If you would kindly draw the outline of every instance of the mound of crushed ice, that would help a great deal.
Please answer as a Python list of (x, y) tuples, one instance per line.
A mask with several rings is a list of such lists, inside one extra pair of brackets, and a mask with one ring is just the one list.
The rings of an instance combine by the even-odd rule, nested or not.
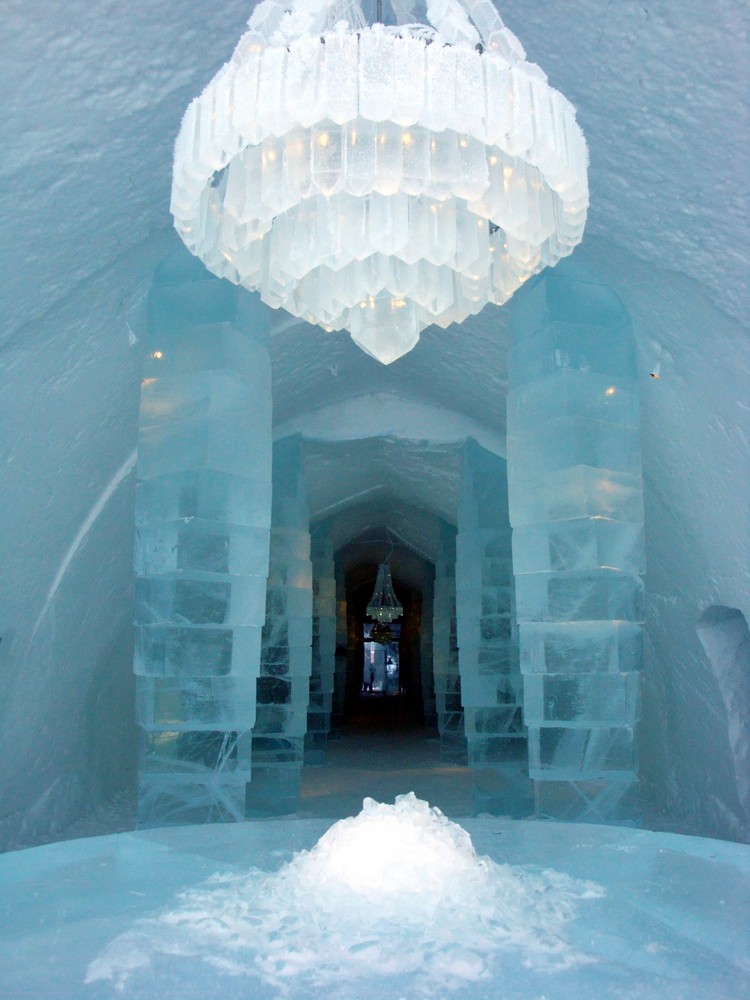
[(534, 872), (477, 856), (467, 832), (411, 793), (386, 806), (366, 798), (360, 815), (333, 824), (312, 850), (298, 853), (276, 873), (251, 872), (217, 876), (180, 895), (176, 908), (138, 924), (131, 931), (115, 939), (89, 967), (87, 982), (109, 979), (122, 989), (133, 972), (147, 968), (156, 956), (194, 956), (230, 975), (259, 977), (280, 996), (310, 996), (310, 989), (367, 986), (367, 996), (385, 995), (380, 987), (408, 985), (412, 996), (437, 996), (501, 972), (502, 956), (512, 956), (528, 968), (555, 971), (589, 961), (564, 938), (565, 925), (575, 916), (578, 900), (603, 896), (602, 887), (550, 870)]

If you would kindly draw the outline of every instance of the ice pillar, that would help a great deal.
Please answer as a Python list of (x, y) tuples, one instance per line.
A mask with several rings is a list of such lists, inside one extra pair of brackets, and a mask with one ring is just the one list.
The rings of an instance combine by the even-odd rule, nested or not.
[(341, 725), (345, 707), (348, 658), (348, 622), (345, 573), (340, 557), (334, 559), (334, 566), (336, 586), (336, 626), (334, 691), (331, 724), (331, 734), (340, 735)]
[(437, 718), (441, 744), (441, 757), (445, 762), (466, 763), (466, 741), (464, 733), (464, 718), (461, 697), (461, 679), (459, 673), (456, 625), (456, 584), (455, 577), (456, 545), (456, 529), (451, 525), (441, 521), (438, 553), (435, 570), (433, 609), (433, 651), (434, 687)]
[(634, 734), (639, 712), (639, 674), (642, 658), (643, 513), (638, 400), (632, 332), (626, 312), (615, 296), (602, 286), (556, 274), (547, 276), (521, 297), (514, 311), (509, 368), (508, 421), (508, 467), (517, 614), (524, 688), (524, 713), (529, 733), (530, 774), (534, 781), (538, 816), (600, 822), (625, 822), (637, 819), (637, 764)]
[(271, 538), (265, 624), (263, 628), (260, 675), (257, 681), (257, 718), (252, 733), (253, 772), (247, 798), (247, 815), (280, 815), (294, 812), (298, 805), (310, 690), (312, 628), (312, 564), (310, 558), (309, 516), (301, 467), (302, 441), (298, 435), (275, 442), (273, 446), (273, 496)]
[(255, 692), (264, 617), (271, 503), (271, 375), (267, 344), (267, 309), (257, 300), (212, 277), (202, 268), (161, 267), (150, 300), (150, 343), (140, 402), (136, 507), (135, 593), (137, 722), (141, 732), (138, 817), (142, 825), (240, 820), (244, 817), (246, 788), (251, 776), (251, 729), (255, 720)]
[(324, 764), (331, 719), (335, 674), (335, 658), (337, 621), (335, 568), (332, 544), (328, 532), (319, 525), (312, 534), (313, 601), (312, 616), (312, 662), (310, 678), (307, 732), (305, 738), (305, 764)]
[(519, 668), (517, 638), (512, 627), (511, 608), (513, 576), (506, 462), (469, 439), (464, 450), (458, 513), (458, 532), (456, 544), (456, 611), (462, 698), (469, 764), (472, 770), (475, 811), (524, 816), (533, 811), (533, 794), (528, 772), (527, 738), (522, 716), (522, 682)]

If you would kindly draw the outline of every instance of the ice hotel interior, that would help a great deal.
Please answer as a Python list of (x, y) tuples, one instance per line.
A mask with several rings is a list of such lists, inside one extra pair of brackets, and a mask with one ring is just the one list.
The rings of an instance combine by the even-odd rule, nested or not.
[(0, 448), (0, 999), (202, 998), (663, 998), (733, 1000), (750, 995), (750, 216), (750, 10), (743, 0), (263, 0), (129, 0), (6, 0), (2, 3)]

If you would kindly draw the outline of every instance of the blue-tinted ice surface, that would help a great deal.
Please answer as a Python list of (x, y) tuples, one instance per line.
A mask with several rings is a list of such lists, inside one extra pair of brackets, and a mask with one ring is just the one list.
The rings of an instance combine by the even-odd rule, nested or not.
[(275, 821), (155, 830), (57, 844), (0, 857), (0, 966), (4, 970), (0, 995), (51, 999), (127, 997), (131, 1000), (221, 998), (410, 998), (582, 998), (736, 1000), (750, 991), (750, 849), (745, 845), (622, 828), (486, 819), (463, 820), (463, 830), (408, 796), (394, 807), (369, 803), (361, 815), (332, 826), (320, 821)]
[(521, 668), (524, 678), (524, 720), (528, 728), (529, 774), (534, 779), (537, 815), (558, 819), (619, 823), (639, 820), (636, 732), (640, 711), (641, 636), (643, 617), (643, 512), (639, 404), (632, 330), (622, 305), (611, 293), (576, 279), (546, 275), (526, 297), (513, 327), (507, 406), (508, 497), (513, 534), (513, 566)]

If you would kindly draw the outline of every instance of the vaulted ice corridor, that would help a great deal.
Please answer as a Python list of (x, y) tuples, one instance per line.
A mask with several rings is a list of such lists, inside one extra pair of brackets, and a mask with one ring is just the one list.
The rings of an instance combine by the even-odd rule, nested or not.
[[(44, 722), (44, 733), (59, 733), (61, 752), (40, 755), (31, 786), (8, 787), (5, 841), (9, 846), (64, 831), (303, 814), (337, 768), (368, 771), (351, 757), (358, 737), (385, 741), (378, 768), (399, 775), (396, 744), (433, 775), (444, 768), (450, 812), (675, 825), (745, 838), (742, 731), (747, 710), (741, 670), (716, 663), (713, 621), (667, 595), (677, 580), (702, 580), (697, 567), (666, 578), (685, 541), (659, 486), (670, 415), (658, 408), (672, 376), (654, 379), (655, 358), (675, 363), (633, 337), (631, 316), (596, 263), (569, 264), (531, 284), (510, 306), (436, 344), (386, 370), (343, 345), (266, 310), (255, 298), (211, 277), (182, 250), (172, 250), (142, 278), (141, 291), (124, 307), (141, 390), (138, 434), (78, 526), (25, 633), (27, 648), (6, 628), (0, 652), (8, 666), (28, 649), (61, 657), (79, 649), (99, 663), (88, 684), (83, 729), (73, 688), (53, 696), (68, 709)], [(387, 557), (405, 610), (399, 646), (402, 684), (387, 711), (368, 706), (362, 630), (377, 565)], [(95, 565), (102, 599), (77, 607), (76, 574)], [(6, 734), (20, 753), (28, 737), (9, 716)], [(18, 673), (8, 697), (21, 699), (33, 674)], [(677, 665), (683, 654), (704, 665), (687, 675)], [(374, 777), (348, 774), (359, 796)], [(483, 349), (482, 362), (461, 344), (470, 336)], [(58, 669), (47, 678), (52, 692), (63, 678)], [(713, 800), (701, 796), (701, 781), (711, 782)], [(702, 756), (699, 772), (686, 767), (694, 754)], [(667, 625), (678, 611), (687, 628)], [(686, 648), (675, 662), (675, 635)], [(30, 792), (38, 805), (23, 811)]]
[[(146, 367), (141, 394), (135, 514), (136, 721), (139, 729), (138, 822), (144, 826), (297, 814), (304, 768), (329, 766), (328, 741), (356, 739), (351, 722), (365, 711), (373, 722), (375, 692), (428, 734), (439, 744), (439, 760), (460, 767), (472, 790), (472, 812), (607, 822), (639, 822), (637, 745), (642, 647), (644, 546), (638, 388), (629, 319), (616, 295), (582, 275), (544, 277), (520, 299), (511, 325), (506, 441), (494, 423), (384, 389), (290, 407), (274, 383), (270, 313), (256, 298), (212, 278), (178, 252), (160, 266), (149, 295)], [(378, 563), (389, 562), (404, 611), (390, 659), (396, 686), (376, 674), (375, 643), (366, 643), (367, 606)]]

